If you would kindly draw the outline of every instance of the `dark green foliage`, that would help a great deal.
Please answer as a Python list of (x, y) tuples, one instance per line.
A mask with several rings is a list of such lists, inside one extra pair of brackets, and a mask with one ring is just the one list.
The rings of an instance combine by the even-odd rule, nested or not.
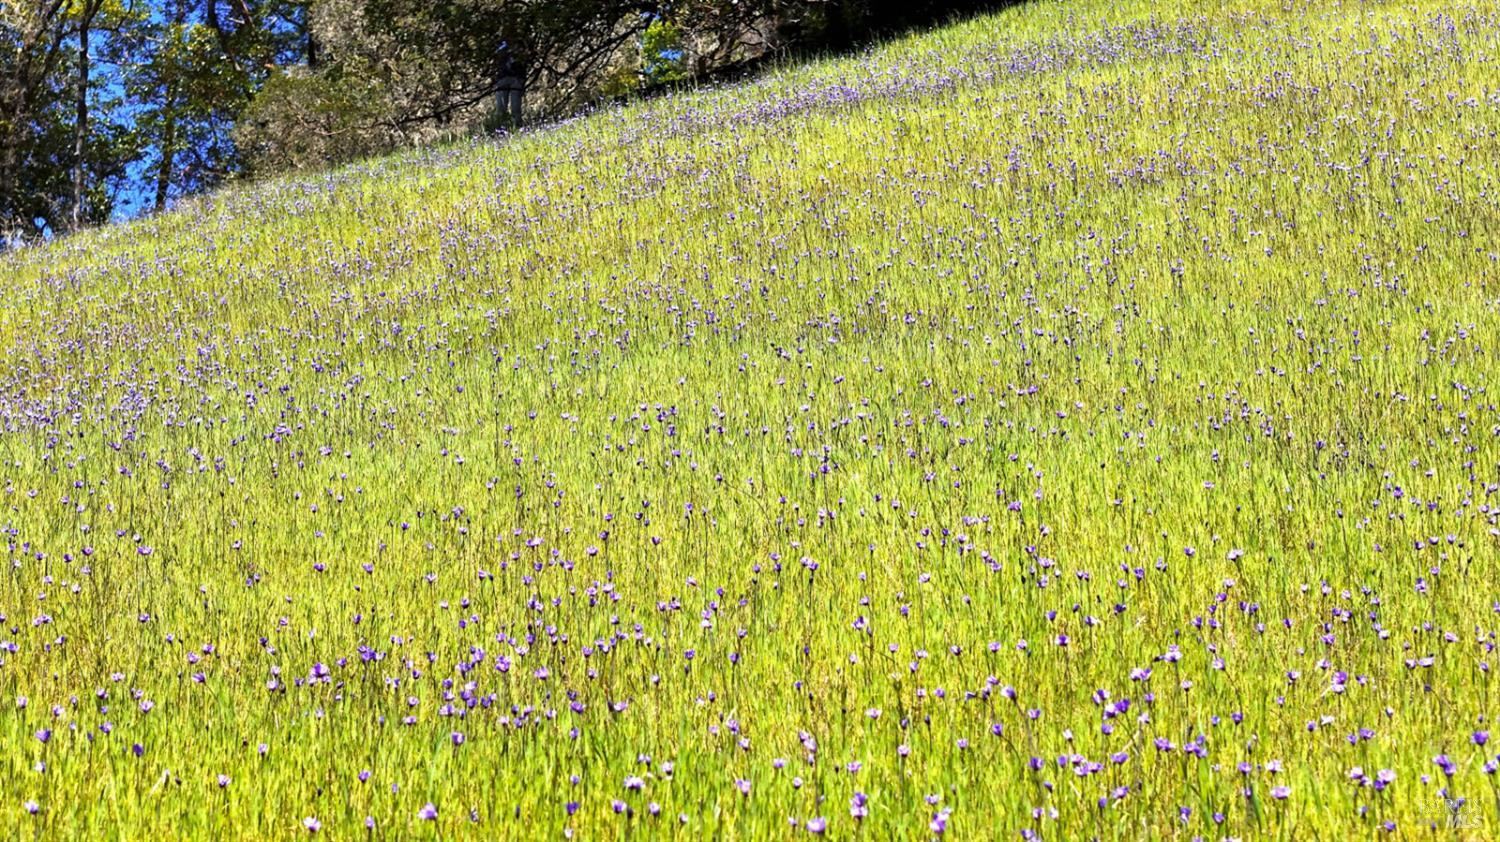
[[(133, 136), (120, 115), (120, 96), (90, 72), (89, 56), (96, 50), (102, 57), (113, 47), (114, 34), (130, 23), (126, 9), (97, 0), (77, 4), (61, 0), (19, 0), (0, 6), (0, 250), (20, 241), (107, 219), (113, 207), (114, 192), (136, 147)], [(92, 38), (92, 50), (79, 49)]]
[(401, 147), (518, 126), (521, 116), (558, 116), (599, 101), (654, 90), (789, 54), (835, 50), (990, 4), (977, 0), (496, 0), (0, 0), (0, 248), (145, 209), (164, 209), (176, 197), (209, 188), (231, 177), (331, 165)]

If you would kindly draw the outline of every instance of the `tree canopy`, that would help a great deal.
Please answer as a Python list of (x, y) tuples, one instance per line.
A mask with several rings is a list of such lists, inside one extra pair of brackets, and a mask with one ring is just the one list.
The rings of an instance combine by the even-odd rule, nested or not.
[(561, 115), (598, 101), (655, 90), (797, 50), (845, 49), (877, 35), (986, 5), (982, 0), (600, 0), (8, 0), (0, 5), (0, 249), (142, 211), (164, 209), (175, 199), (235, 177), (330, 165), (373, 154), (479, 131), (515, 127), (516, 111), (526, 119)]

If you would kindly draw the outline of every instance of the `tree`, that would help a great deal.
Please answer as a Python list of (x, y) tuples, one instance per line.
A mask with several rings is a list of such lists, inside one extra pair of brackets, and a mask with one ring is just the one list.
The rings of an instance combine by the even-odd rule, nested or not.
[(686, 36), (682, 27), (670, 19), (658, 18), (650, 23), (642, 34), (640, 48), (641, 59), (640, 64), (641, 82), (647, 86), (657, 86), (674, 84), (688, 79), (688, 69), (686, 61)]
[(226, 179), (329, 164), (498, 126), (519, 127), (522, 115), (562, 115), (606, 98), (628, 96), (727, 71), (741, 72), (763, 59), (788, 52), (838, 49), (946, 15), (990, 5), (982, 0), (554, 0), (0, 0), (0, 248), (110, 219), (126, 190), (133, 200), (160, 211), (178, 196), (212, 187)]
[(146, 191), (155, 210), (164, 209), (172, 198), (205, 189), (239, 172), (241, 165), (232, 130), (275, 67), (301, 54), (304, 5), (298, 3), (233, 0), (225, 9), (222, 0), (162, 0), (153, 4), (147, 21), (138, 29), (135, 49), (140, 61), (124, 75), (123, 83), (136, 107), (133, 127), (141, 139)]
[(515, 91), (533, 110), (552, 114), (597, 100), (604, 79), (602, 72), (625, 48), (632, 49), (656, 19), (657, 0), (313, 0), (308, 16), (310, 39), (318, 45), (317, 60), (277, 71), (235, 134), (255, 171), (272, 171), (287, 166), (324, 165), (399, 146), (432, 141), (472, 131), (493, 114), (495, 93), (503, 88)]
[(400, 122), (440, 121), (491, 96), (500, 77), (515, 76), (526, 90), (541, 87), (550, 107), (579, 105), (589, 100), (597, 74), (623, 46), (634, 43), (650, 26), (661, 4), (648, 0), (367, 0), (367, 22), (385, 43), (399, 44), (406, 62), (416, 61), (429, 69), (431, 106), (397, 116)]
[(64, 93), (58, 71), (69, 55), (65, 45), (67, 1), (35, 2), (24, 1), (0, 7), (0, 123), (0, 234), (0, 245), (7, 245), (18, 239), (32, 236), (58, 216), (57, 162), (67, 122), (62, 113)]
[(107, 219), (135, 148), (124, 101), (96, 71), (96, 55), (111, 61), (120, 34), (131, 26), (129, 10), (114, 0), (20, 0), (0, 6), (0, 236), (0, 247)]

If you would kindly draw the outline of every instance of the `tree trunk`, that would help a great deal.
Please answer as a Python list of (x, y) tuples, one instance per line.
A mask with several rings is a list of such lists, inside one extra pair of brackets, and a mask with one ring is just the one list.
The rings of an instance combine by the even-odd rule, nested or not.
[(73, 188), (71, 215), (71, 226), (74, 231), (81, 229), (84, 218), (83, 208), (85, 181), (85, 165), (84, 156), (88, 131), (88, 94), (90, 67), (89, 38), (92, 19), (99, 6), (90, 1), (85, 7), (80, 18), (78, 36), (79, 40), (74, 155)]
[[(66, 196), (39, 195), (31, 185), (35, 166), (44, 166), (27, 159), (34, 142), (39, 110), (45, 100), (44, 89), (61, 80), (65, 86), (69, 70), (65, 65), (65, 41), (72, 32), (67, 18), (68, 0), (50, 0), (37, 4), (26, 28), (16, 33), (20, 40), (10, 43), (11, 61), (5, 63), (6, 74), (0, 80), (0, 167), (0, 230), (0, 238), (13, 245), (16, 237), (32, 238), (48, 230), (58, 230), (69, 220), (61, 213)], [(0, 252), (7, 246), (0, 243)]]
[(214, 32), (222, 52), (232, 60), (236, 60), (237, 56), (230, 38), (230, 34), (223, 25), (220, 19), (218, 11), (218, 0), (208, 0), (205, 4), (205, 13), (208, 24)]
[[(16, 112), (22, 119), (10, 119), (0, 122), (0, 172), (0, 230), (0, 236), (8, 237), (12, 233), (12, 229), (21, 230), (23, 216), (15, 205), (19, 202), (17, 172), (19, 168), (20, 143), (23, 120), (30, 115), (24, 90), (15, 95), (20, 102)], [(5, 106), (10, 106), (10, 101), (0, 101)]]
[(169, 195), (176, 149), (175, 89), (173, 85), (169, 85), (166, 94), (165, 123), (163, 128), (162, 143), (156, 181), (154, 208), (158, 213), (165, 209)]
[[(179, 74), (183, 72), (181, 65), (175, 59), (164, 71), (161, 113), (162, 129), (160, 140), (160, 155), (155, 176), (154, 211), (159, 212), (165, 209), (173, 181), (178, 141), (177, 98), (179, 87)], [(177, 0), (171, 20), (174, 36), (180, 38), (181, 28), (186, 21), (191, 0)]]

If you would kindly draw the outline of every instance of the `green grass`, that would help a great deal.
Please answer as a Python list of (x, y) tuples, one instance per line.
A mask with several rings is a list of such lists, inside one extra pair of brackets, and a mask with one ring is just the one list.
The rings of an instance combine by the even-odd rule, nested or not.
[[(1482, 3), (1089, 2), (1038, 2), (748, 84), (642, 103), (496, 142), (408, 154), (332, 173), (235, 189), (188, 202), (176, 212), (55, 242), (0, 262), (0, 461), (10, 562), (0, 584), (0, 824), (17, 837), (282, 839), (316, 816), (330, 837), (422, 838), (788, 837), (821, 815), (834, 838), (930, 836), (939, 810), (957, 838), (1438, 838), (1492, 838), (1500, 821), (1489, 731), (1500, 555), (1500, 421), (1490, 389), (1500, 325), (1500, 15)], [(1097, 689), (1132, 705), (1106, 723)]]

